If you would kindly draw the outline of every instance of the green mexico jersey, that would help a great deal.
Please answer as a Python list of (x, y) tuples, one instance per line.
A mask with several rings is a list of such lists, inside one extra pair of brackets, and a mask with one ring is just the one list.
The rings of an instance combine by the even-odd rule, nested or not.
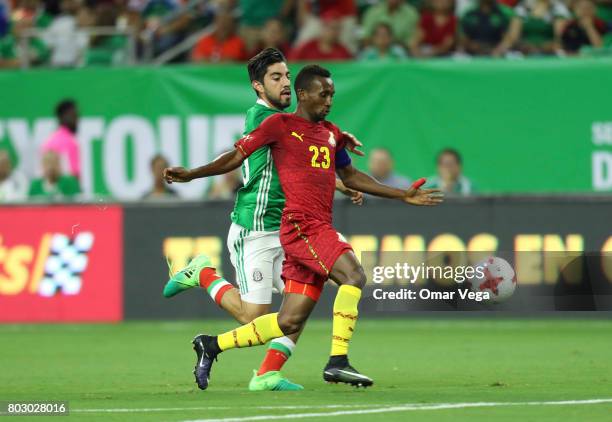
[[(270, 147), (266, 146), (257, 150), (242, 163), (242, 171), (244, 186), (238, 191), (233, 212), (230, 217), (233, 222), (250, 230), (259, 231), (272, 231), (279, 230), (280, 226), (281, 214), (285, 204), (285, 197), (281, 187), (278, 175), (274, 165)], [(268, 107), (262, 100), (258, 100), (256, 104), (247, 111), (244, 134), (248, 134), (258, 127), (267, 117), (279, 112), (278, 110)]]

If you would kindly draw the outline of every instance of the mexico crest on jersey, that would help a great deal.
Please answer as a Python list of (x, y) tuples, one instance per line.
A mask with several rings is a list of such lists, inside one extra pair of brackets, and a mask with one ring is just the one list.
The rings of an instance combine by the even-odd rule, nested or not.
[(330, 136), (328, 140), (329, 144), (333, 147), (337, 146), (336, 145), (336, 142), (335, 137), (332, 131), (329, 131), (330, 135)]

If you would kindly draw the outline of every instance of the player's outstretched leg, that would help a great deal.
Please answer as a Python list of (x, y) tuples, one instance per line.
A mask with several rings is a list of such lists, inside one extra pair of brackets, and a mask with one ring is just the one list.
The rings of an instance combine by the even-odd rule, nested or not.
[(347, 252), (337, 259), (329, 276), (340, 285), (334, 303), (333, 312), (332, 346), (329, 360), (323, 371), (323, 377), (325, 381), (335, 383), (346, 383), (357, 387), (361, 386), (366, 387), (373, 385), (372, 379), (360, 373), (350, 365), (348, 358), (348, 347), (354, 331), (358, 315), (358, 304), (361, 297), (361, 289), (365, 284), (366, 280), (364, 272), (353, 252)]
[(200, 389), (205, 390), (208, 386), (212, 365), (220, 353), (229, 349), (258, 346), (264, 344), (270, 340), (299, 332), (317, 302), (306, 296), (288, 293), (285, 296), (279, 312), (261, 316), (249, 323), (220, 335), (216, 336), (200, 335), (194, 338), (193, 342), (197, 357), (196, 366), (194, 372), (197, 383)]

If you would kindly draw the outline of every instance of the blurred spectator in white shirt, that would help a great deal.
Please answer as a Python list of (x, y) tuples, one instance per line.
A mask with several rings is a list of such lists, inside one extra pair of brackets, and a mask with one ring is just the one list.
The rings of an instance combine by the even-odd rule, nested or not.
[(376, 148), (370, 151), (368, 165), (370, 175), (380, 182), (392, 187), (402, 189), (406, 189), (410, 187), (411, 182), (409, 179), (394, 172), (394, 164), (390, 151), (384, 148)]
[(27, 198), (28, 188), (28, 183), (25, 177), (19, 173), (13, 171), (11, 159), (7, 150), (0, 150), (0, 203), (25, 200)]
[(61, 14), (56, 17), (51, 23), (47, 29), (43, 38), (47, 46), (51, 48), (51, 65), (59, 67), (69, 67), (81, 64), (88, 42), (88, 34), (79, 28), (79, 23), (76, 16), (82, 6), (80, 0), (61, 0)]

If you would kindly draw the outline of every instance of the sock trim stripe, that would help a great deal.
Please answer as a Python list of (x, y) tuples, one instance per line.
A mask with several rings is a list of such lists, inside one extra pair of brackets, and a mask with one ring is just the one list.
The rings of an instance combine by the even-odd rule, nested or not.
[(355, 315), (348, 314), (337, 311), (333, 313), (334, 318), (336, 316), (347, 319), (356, 321), (358, 317), (355, 313)]
[(228, 284), (221, 287), (218, 292), (214, 297), (214, 301), (220, 306), (221, 306), (221, 301), (225, 293), (230, 290), (234, 288), (231, 284), (228, 283)]
[(222, 288), (227, 285), (231, 286), (231, 284), (225, 280), (221, 278), (220, 279), (214, 282), (207, 290), (210, 296), (214, 299), (215, 299), (217, 295)]
[(287, 347), (281, 343), (275, 342), (271, 342), (269, 348), (269, 349), (273, 349), (279, 352), (285, 354), (289, 358), (292, 354), (291, 350)]
[(332, 336), (333, 340), (341, 341), (347, 343), (349, 342), (349, 339), (345, 338), (335, 335)]
[(213, 293), (212, 293), (216, 286), (217, 286), (224, 281), (222, 278), (218, 278), (218, 279), (212, 282), (206, 289), (209, 294), (210, 295), (214, 297)]

